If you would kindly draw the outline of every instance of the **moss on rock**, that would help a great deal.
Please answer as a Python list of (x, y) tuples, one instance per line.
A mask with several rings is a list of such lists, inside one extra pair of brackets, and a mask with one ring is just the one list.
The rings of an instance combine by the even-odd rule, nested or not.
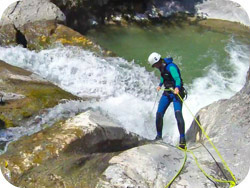
[(57, 122), (52, 126), (32, 135), (22, 137), (18, 140), (9, 144), (7, 152), (0, 156), (0, 164), (3, 174), (9, 174), (9, 181), (18, 186), (24, 187), (52, 187), (64, 185), (67, 187), (94, 187), (102, 173), (108, 167), (108, 161), (115, 155), (126, 149), (140, 145), (139, 137), (126, 131), (122, 128), (115, 125), (109, 120), (97, 113), (91, 112), (86, 112), (78, 115), (65, 121)]
[(6, 93), (14, 93), (25, 97), (23, 97), (5, 101), (5, 105), (0, 105), (0, 119), (5, 122), (5, 129), (14, 126), (18, 126), (22, 120), (24, 120), (36, 114), (45, 109), (53, 107), (59, 103), (62, 99), (75, 100), (79, 98), (63, 90), (49, 82), (40, 80), (34, 80), (30, 79), (30, 81), (17, 79), (11, 77), (11, 75), (20, 75), (25, 77), (29, 77), (32, 73), (17, 67), (12, 66), (0, 61), (0, 79), (2, 80), (0, 90)]
[(114, 156), (118, 155), (120, 153), (114, 152), (109, 153), (89, 154), (74, 154), (76, 153), (66, 154), (64, 153), (60, 155), (60, 158), (55, 158), (45, 161), (40, 165), (33, 168), (26, 173), (23, 177), (18, 180), (17, 184), (20, 186), (24, 186), (28, 188), (38, 187), (59, 187), (76, 188), (78, 187), (91, 188), (95, 187), (100, 177), (109, 164), (109, 160)]
[(6, 128), (13, 127), (13, 122), (2, 114), (0, 114), (0, 118), (1, 124), (0, 129)]
[[(13, 25), (5, 25), (0, 28), (0, 44), (4, 45), (15, 44), (21, 44), (26, 47), (32, 50), (41, 50), (56, 46), (58, 42), (59, 43), (66, 46), (70, 45), (71, 46), (78, 46), (84, 48), (82, 49), (90, 50), (100, 55), (111, 55), (111, 53), (107, 51), (101, 49), (99, 45), (95, 44), (95, 43), (85, 36), (64, 25), (56, 23), (56, 21), (52, 20), (42, 20), (37, 22), (28, 23), (17, 29), (15, 29)], [(17, 36), (18, 31), (23, 37), (24, 42), (18, 42), (19, 40)]]
[(3, 25), (5, 26), (1, 26), (0, 29), (0, 45), (8, 45), (15, 44), (16, 42), (16, 35), (17, 31), (15, 30), (14, 25)]

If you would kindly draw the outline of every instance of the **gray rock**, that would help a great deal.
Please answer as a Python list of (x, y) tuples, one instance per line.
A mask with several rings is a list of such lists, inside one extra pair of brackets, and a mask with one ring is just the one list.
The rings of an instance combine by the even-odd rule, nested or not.
[[(249, 158), (250, 152), (250, 116), (249, 112), (250, 108), (250, 92), (249, 75), (247, 81), (243, 89), (230, 99), (226, 100), (221, 100), (210, 105), (202, 109), (198, 112), (197, 117), (203, 127), (218, 149), (221, 153), (223, 157), (234, 174), (239, 181), (243, 180), (246, 176), (248, 172), (250, 164)], [(212, 148), (205, 140), (204, 135), (201, 134), (201, 130), (195, 122), (193, 122), (190, 129), (188, 130), (187, 135), (190, 141), (197, 142), (204, 142), (209, 149), (209, 150), (214, 151)], [(200, 154), (204, 157), (205, 157), (205, 154)], [(213, 151), (214, 156), (218, 156), (214, 153)], [(219, 161), (218, 157), (216, 157)]]
[(208, 18), (212, 18), (225, 20), (242, 23), (243, 24), (249, 26), (250, 26), (250, 21), (247, 13), (238, 3), (230, 1), (231, 0), (207, 0), (209, 1), (205, 1), (196, 5), (197, 14)]
[[(24, 173), (34, 167), (41, 166), (45, 163), (44, 162), (55, 157), (60, 160), (61, 155), (68, 154), (74, 158), (76, 154), (82, 157), (84, 154), (88, 156), (97, 153), (102, 153), (117, 152), (136, 146), (140, 143), (140, 138), (133, 134), (129, 133), (115, 124), (114, 123), (97, 112), (87, 111), (67, 120), (67, 121), (55, 124), (55, 125), (30, 136), (25, 136), (15, 142), (9, 144), (7, 152), (0, 156), (1, 165), (3, 174), (7, 176), (12, 183), (16, 184), (26, 178)], [(4, 161), (8, 162), (8, 168), (5, 167)], [(54, 169), (50, 165), (48, 168)], [(29, 184), (25, 181), (24, 183)]]
[[(126, 151), (117, 156), (114, 157), (109, 161), (110, 165), (105, 171), (99, 182), (97, 183), (96, 188), (119, 188), (130, 187), (137, 188), (141, 187), (146, 188), (161, 188), (166, 186), (177, 173), (181, 167), (183, 163), (184, 159), (184, 152), (172, 146), (162, 143), (155, 143), (137, 147)], [(195, 188), (210, 187), (214, 187), (213, 183), (207, 179), (197, 167), (193, 159), (189, 153), (186, 164), (186, 165), (181, 173), (174, 182), (171, 187), (176, 188), (181, 188), (190, 187)], [(210, 164), (202, 168), (204, 168), (208, 173), (216, 174), (220, 177), (214, 163), (210, 162), (211, 158), (207, 158), (200, 161), (203, 164)], [(194, 150), (195, 154), (197, 152)]]
[(98, 183), (97, 187), (145, 187), (153, 187), (157, 188), (160, 187), (164, 187), (168, 183), (178, 170), (178, 167), (180, 167), (183, 156), (182, 152), (174, 147), (170, 147), (159, 144), (150, 144), (128, 150), (113, 158), (109, 161), (110, 165), (103, 174), (105, 178)]
[(0, 23), (3, 27), (3, 25), (14, 24), (16, 28), (19, 28), (24, 25), (28, 23), (33, 22), (44, 20), (55, 20), (58, 22), (65, 22), (66, 18), (65, 16), (59, 8), (48, 0), (22, 0), (24, 1), (19, 1), (10, 5), (3, 14), (2, 19)]
[(2, 99), (2, 101), (16, 100), (25, 98), (25, 96), (20, 94), (14, 93), (7, 93), (2, 91), (2, 93), (0, 90), (0, 99)]

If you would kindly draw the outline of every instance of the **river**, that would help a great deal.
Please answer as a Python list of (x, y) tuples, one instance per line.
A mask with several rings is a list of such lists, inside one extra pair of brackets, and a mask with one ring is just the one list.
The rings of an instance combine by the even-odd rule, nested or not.
[[(31, 123), (23, 127), (10, 128), (5, 136), (0, 138), (4, 142), (18, 139), (22, 135), (34, 133), (42, 129), (44, 124), (51, 125), (59, 119), (71, 117), (80, 112), (90, 109), (101, 111), (101, 113), (111, 118), (121, 126), (148, 139), (153, 139), (156, 133), (155, 126), (155, 115), (159, 98), (161, 94), (157, 94), (156, 87), (159, 82), (159, 75), (148, 66), (146, 61), (150, 52), (157, 51), (164, 56), (172, 56), (181, 69), (188, 94), (186, 103), (191, 109), (193, 113), (197, 113), (199, 109), (220, 99), (230, 98), (244, 86), (250, 58), (248, 40), (240, 40), (232, 34), (224, 34), (203, 30), (191, 26), (187, 28), (170, 28), (159, 27), (146, 30), (138, 27), (126, 28), (107, 28), (101, 32), (95, 31), (88, 35), (96, 39), (102, 46), (115, 52), (120, 57), (100, 57), (93, 53), (77, 47), (66, 47), (58, 46), (57, 48), (44, 50), (39, 52), (31, 51), (20, 46), (16, 47), (0, 47), (0, 59), (8, 63), (31, 71), (54, 83), (64, 89), (78, 96), (92, 98), (88, 101), (68, 101), (49, 110), (47, 114), (40, 115), (42, 120), (39, 125)], [(171, 105), (165, 116), (163, 134), (165, 142), (176, 143), (178, 136), (178, 130)], [(183, 112), (187, 131), (192, 121), (192, 117), (184, 107)]]

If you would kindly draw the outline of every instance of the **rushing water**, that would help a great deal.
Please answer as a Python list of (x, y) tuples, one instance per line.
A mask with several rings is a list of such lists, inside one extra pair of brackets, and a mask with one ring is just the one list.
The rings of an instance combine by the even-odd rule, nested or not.
[[(50, 125), (58, 119), (70, 117), (89, 108), (100, 111), (114, 120), (121, 126), (146, 138), (153, 139), (156, 133), (155, 126), (155, 115), (157, 103), (154, 108), (155, 101), (159, 100), (160, 94), (157, 95), (155, 88), (158, 85), (159, 79), (154, 73), (145, 68), (143, 62), (146, 61), (150, 47), (145, 44), (145, 53), (141, 54), (142, 59), (137, 56), (132, 60), (128, 58), (111, 57), (107, 58), (97, 56), (91, 52), (83, 50), (77, 47), (60, 47), (53, 49), (44, 50), (40, 52), (30, 51), (21, 47), (0, 47), (0, 59), (12, 65), (24, 68), (36, 73), (59, 86), (65, 90), (82, 97), (88, 96), (95, 99), (86, 102), (82, 101), (68, 101), (53, 108), (48, 110), (48, 113), (41, 115), (39, 125), (31, 123), (23, 128), (11, 128), (0, 137), (0, 141), (7, 141), (15, 139), (25, 134), (31, 134), (41, 129), (45, 123)], [(176, 40), (172, 39), (172, 50), (167, 48), (154, 48), (158, 51), (164, 54), (170, 54), (177, 58), (177, 63), (185, 73), (185, 80), (189, 80), (186, 85), (189, 93), (186, 103), (192, 110), (194, 114), (201, 108), (217, 100), (230, 97), (242, 88), (244, 84), (250, 58), (248, 45), (243, 43), (231, 36), (214, 33), (215, 36), (221, 35), (215, 40), (213, 45), (207, 42), (213, 39), (206, 39), (207, 43), (199, 40), (204, 37), (209, 37), (203, 33), (201, 38), (194, 41), (190, 39), (186, 43), (190, 45), (183, 48), (184, 38)], [(171, 105), (165, 116), (163, 133), (165, 141), (175, 142), (178, 133), (173, 111)], [(184, 107), (183, 112), (186, 125), (186, 129), (191, 125), (192, 117)], [(174, 50), (178, 45), (182, 50)], [(196, 50), (204, 51), (200, 55)], [(137, 42), (142, 41), (139, 37)], [(174, 44), (177, 40), (179, 44)], [(196, 48), (191, 50), (192, 46)], [(157, 38), (158, 41), (162, 39)]]

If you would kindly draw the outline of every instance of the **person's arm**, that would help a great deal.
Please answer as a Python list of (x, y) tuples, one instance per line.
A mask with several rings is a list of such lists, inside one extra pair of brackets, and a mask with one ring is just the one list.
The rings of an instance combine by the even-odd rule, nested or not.
[(159, 87), (160, 86), (161, 88), (164, 82), (164, 80), (162, 76), (161, 75)]
[(161, 91), (160, 90), (164, 82), (163, 76), (162, 78), (161, 76), (159, 86), (157, 87), (157, 91)]
[(181, 79), (179, 74), (175, 66), (171, 66), (170, 65), (169, 70), (172, 76), (175, 81), (175, 87), (179, 89), (180, 91), (181, 87)]

